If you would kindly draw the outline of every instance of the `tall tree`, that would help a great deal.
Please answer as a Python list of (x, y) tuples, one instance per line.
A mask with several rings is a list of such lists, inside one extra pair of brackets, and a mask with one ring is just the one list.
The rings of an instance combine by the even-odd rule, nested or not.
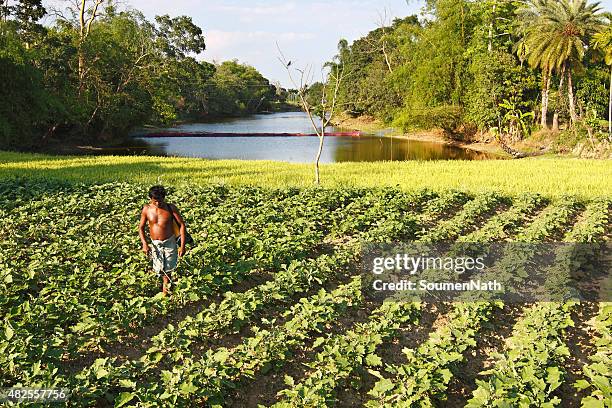
[(42, 0), (18, 0), (14, 8), (15, 17), (18, 24), (18, 30), (26, 48), (30, 48), (37, 40), (41, 38), (45, 31), (45, 28), (37, 22), (44, 17), (46, 13), (46, 10), (42, 3)]
[(77, 11), (78, 15), (79, 33), (78, 49), (79, 51), (78, 55), (79, 93), (83, 90), (86, 74), (87, 76), (87, 63), (84, 51), (84, 44), (91, 32), (92, 26), (94, 22), (99, 15), (100, 6), (104, 3), (105, 0), (92, 0), (91, 3), (86, 0), (81, 0)]
[(595, 47), (603, 52), (606, 65), (610, 66), (610, 88), (608, 116), (608, 131), (609, 137), (612, 137), (612, 15), (605, 16), (608, 18), (609, 22), (601, 31), (595, 34), (593, 38)]
[(526, 34), (523, 41), (529, 65), (542, 69), (545, 84), (548, 83), (548, 74), (554, 70), (561, 75), (560, 87), (561, 89), (565, 77), (567, 81), (567, 88), (570, 116), (573, 123), (577, 121), (573, 88), (573, 78), (572, 73), (582, 62), (589, 39), (599, 30), (602, 24), (599, 3), (589, 4), (587, 0), (531, 0), (528, 12), (524, 13), (528, 18), (529, 25), (526, 30)]
[(187, 16), (180, 16), (172, 18), (166, 14), (161, 16), (156, 16), (155, 19), (158, 25), (157, 34), (157, 42), (167, 56), (180, 59), (185, 58), (187, 53), (192, 53), (199, 54), (205, 50), (205, 40), (203, 34), (202, 29), (193, 23), (192, 18)]
[(88, 57), (86, 52), (87, 40), (91, 33), (94, 22), (99, 19), (102, 13), (104, 4), (111, 6), (111, 0), (62, 0), (66, 5), (64, 10), (54, 10), (62, 24), (73, 27), (77, 34), (76, 44), (78, 61), (78, 79), (79, 83), (78, 90), (80, 96), (84, 90), (86, 78), (90, 72)]
[(0, 0), (0, 29), (0, 35), (6, 35), (5, 28), (6, 23), (10, 18), (16, 32), (22, 41), (27, 50), (38, 40), (42, 38), (46, 30), (39, 22), (46, 14), (46, 10), (42, 3), (42, 0), (17, 0), (13, 1), (5, 0)]

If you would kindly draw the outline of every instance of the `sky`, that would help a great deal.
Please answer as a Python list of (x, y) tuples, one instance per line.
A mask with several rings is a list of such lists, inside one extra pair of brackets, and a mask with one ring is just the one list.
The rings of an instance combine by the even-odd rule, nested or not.
[[(279, 81), (284, 87), (292, 87), (285, 69), (278, 59), (277, 43), (288, 60), (292, 60), (292, 67), (302, 68), (308, 66), (312, 67), (316, 80), (321, 78), (320, 70), (323, 64), (334, 56), (338, 42), (342, 37), (351, 42), (376, 28), (385, 16), (388, 22), (395, 17), (404, 17), (411, 14), (418, 14), (422, 6), (422, 0), (304, 0), (298, 1), (284, 0), (121, 0), (127, 6), (140, 10), (151, 20), (156, 15), (168, 14), (172, 16), (185, 15), (191, 16), (195, 24), (203, 29), (207, 48), (199, 58), (212, 62), (220, 62), (233, 59), (253, 66), (272, 82)], [(604, 0), (600, 2), (604, 9), (612, 12), (612, 0)], [(49, 0), (45, 3), (58, 3), (58, 0)]]
[[(387, 19), (418, 13), (421, 6), (418, 0), (299, 0), (120, 0), (123, 4), (141, 11), (151, 20), (156, 15), (168, 14), (172, 16), (185, 15), (191, 16), (195, 24), (203, 29), (207, 49), (198, 58), (211, 62), (235, 59), (253, 66), (272, 82), (279, 81), (284, 87), (292, 87), (285, 69), (278, 59), (277, 42), (286, 58), (292, 61), (292, 67), (302, 68), (309, 64), (315, 72), (315, 80), (320, 79), (321, 67), (334, 56), (338, 41), (342, 38), (352, 41), (366, 34), (377, 27), (377, 23), (386, 11)], [(58, 5), (61, 0), (46, 0), (44, 5)]]

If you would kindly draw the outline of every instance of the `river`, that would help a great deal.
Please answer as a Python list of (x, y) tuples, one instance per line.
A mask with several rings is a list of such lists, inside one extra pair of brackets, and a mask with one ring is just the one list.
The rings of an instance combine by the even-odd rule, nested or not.
[[(313, 162), (318, 146), (318, 138), (314, 136), (248, 136), (244, 134), (275, 133), (314, 133), (309, 118), (302, 112), (280, 112), (282, 113), (262, 114), (219, 121), (212, 123), (188, 123), (171, 128), (137, 132), (135, 139), (147, 146), (143, 153), (156, 155), (218, 159), (271, 160), (301, 163)], [(408, 140), (398, 138), (384, 137), (380, 134), (363, 134), (357, 137), (345, 136), (326, 136), (321, 163), (350, 162), (369, 162), (391, 160), (475, 160), (496, 158), (494, 156), (467, 149), (435, 143)], [(160, 132), (205, 132), (209, 136), (201, 137), (180, 137), (174, 136), (154, 138), (145, 135)], [(215, 136), (215, 133), (237, 133), (241, 136)], [(341, 132), (347, 129), (328, 128), (327, 132)]]

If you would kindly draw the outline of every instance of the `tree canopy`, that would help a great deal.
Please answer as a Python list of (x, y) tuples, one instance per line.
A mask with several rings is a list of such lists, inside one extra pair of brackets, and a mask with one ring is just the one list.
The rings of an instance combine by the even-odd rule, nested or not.
[[(545, 127), (551, 113), (567, 127), (587, 117), (587, 112), (594, 112), (601, 119), (607, 118), (606, 64), (601, 55), (606, 53), (605, 34), (596, 34), (610, 29), (598, 3), (585, 0), (534, 0), (526, 1), (496, 0), (428, 0), (420, 16), (409, 16), (384, 24), (350, 44), (343, 42), (336, 58), (345, 68), (346, 75), (340, 93), (340, 104), (348, 114), (372, 116), (405, 129), (437, 127), (452, 133), (495, 130), (507, 133), (521, 128), (512, 118), (524, 117), (530, 132), (539, 121)], [(599, 37), (599, 50), (591, 45)]]
[(51, 139), (74, 139), (98, 142), (124, 137), (135, 127), (147, 124), (170, 124), (178, 120), (252, 113), (270, 109), (283, 96), (254, 68), (235, 61), (212, 64), (201, 60), (200, 55), (207, 49), (203, 30), (187, 16), (158, 16), (151, 22), (141, 13), (133, 9), (119, 10), (113, 2), (105, 0), (87, 0), (81, 3), (63, 2), (66, 8), (55, 11), (52, 25), (43, 26), (39, 22), (47, 13), (40, 0), (5, 0), (0, 3), (0, 79), (4, 85), (0, 89), (0, 145), (4, 148), (28, 149)]

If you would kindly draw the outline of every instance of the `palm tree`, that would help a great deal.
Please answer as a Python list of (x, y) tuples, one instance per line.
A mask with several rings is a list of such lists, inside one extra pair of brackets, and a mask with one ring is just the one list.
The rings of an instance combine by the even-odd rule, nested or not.
[(532, 68), (539, 68), (542, 72), (541, 117), (541, 126), (544, 130), (548, 128), (547, 121), (550, 89), (552, 74), (552, 70), (547, 61), (541, 58), (533, 58), (534, 54), (527, 48), (529, 47), (527, 39), (529, 38), (527, 34), (537, 26), (540, 17), (539, 10), (544, 7), (546, 0), (533, 0), (529, 2), (527, 7), (517, 9), (518, 19), (520, 24), (519, 29), (523, 34), (523, 38), (517, 43), (516, 51), (522, 66), (526, 58), (531, 58), (528, 62)]
[(609, 106), (608, 129), (609, 137), (612, 137), (612, 14), (607, 14), (606, 17), (609, 21), (609, 23), (603, 30), (593, 36), (593, 38), (595, 47), (603, 52), (605, 64), (611, 66), (610, 73), (610, 87)]
[(560, 75), (560, 81), (559, 92), (562, 92), (564, 79), (567, 79), (567, 88), (570, 116), (573, 124), (577, 119), (573, 90), (572, 70), (581, 64), (590, 38), (600, 29), (603, 23), (598, 2), (589, 4), (587, 0), (532, 0), (527, 11), (523, 12), (526, 24), (523, 41), (528, 63), (533, 67), (542, 69), (544, 74), (545, 82), (553, 71)]
[[(547, 63), (547, 61), (540, 61), (531, 66), (534, 68), (539, 68), (542, 72), (542, 82), (541, 105), (541, 126), (544, 130), (548, 128), (547, 120), (549, 100), (550, 89), (552, 74), (552, 68)], [(521, 68), (527, 53), (527, 45), (522, 41), (518, 44), (517, 53), (521, 62)]]

